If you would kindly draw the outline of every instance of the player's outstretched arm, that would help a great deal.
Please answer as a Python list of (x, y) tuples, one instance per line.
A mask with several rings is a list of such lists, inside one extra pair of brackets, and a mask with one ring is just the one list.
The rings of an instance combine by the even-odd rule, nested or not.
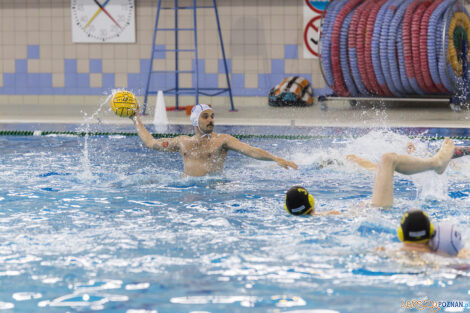
[(298, 167), (296, 163), (281, 158), (273, 155), (266, 151), (257, 147), (253, 147), (247, 144), (242, 142), (230, 135), (225, 135), (224, 145), (228, 149), (237, 151), (247, 156), (260, 160), (274, 161), (280, 166), (287, 169), (289, 168), (297, 169)]
[(377, 164), (371, 161), (357, 156), (353, 154), (350, 154), (346, 156), (346, 159), (351, 161), (364, 168), (368, 170), (373, 171), (376, 169), (377, 165)]
[(139, 136), (145, 145), (147, 147), (156, 150), (164, 151), (173, 152), (179, 151), (179, 141), (180, 137), (170, 138), (165, 138), (155, 139), (149, 131), (145, 127), (141, 120), (141, 117), (138, 115), (133, 115), (132, 120)]

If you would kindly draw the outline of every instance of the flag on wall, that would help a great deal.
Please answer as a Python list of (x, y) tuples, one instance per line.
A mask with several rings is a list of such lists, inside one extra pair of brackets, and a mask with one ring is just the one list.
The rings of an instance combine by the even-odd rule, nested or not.
[(319, 45), (320, 31), (321, 17), (327, 5), (328, 1), (323, 1), (303, 0), (304, 4), (303, 12), (304, 12), (303, 44), (303, 58), (318, 58), (319, 54)]

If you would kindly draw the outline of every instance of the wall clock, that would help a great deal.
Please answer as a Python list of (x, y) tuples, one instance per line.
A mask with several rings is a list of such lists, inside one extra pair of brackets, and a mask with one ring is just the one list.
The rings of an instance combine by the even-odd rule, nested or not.
[(135, 42), (135, 5), (134, 0), (71, 0), (72, 36), (72, 41), (78, 43), (114, 43)]

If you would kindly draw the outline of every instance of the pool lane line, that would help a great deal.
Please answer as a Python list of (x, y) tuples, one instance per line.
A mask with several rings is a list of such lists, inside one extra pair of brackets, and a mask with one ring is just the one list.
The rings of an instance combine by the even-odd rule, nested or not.
[[(32, 131), (4, 130), (0, 130), (0, 136), (36, 136), (61, 135), (83, 137), (87, 135), (90, 136), (116, 136), (133, 137), (137, 136), (137, 132), (96, 132), (74, 131), (42, 131), (38, 130)], [(278, 139), (301, 140), (317, 139), (336, 138), (343, 138), (346, 136), (334, 135), (272, 135), (242, 134), (231, 134), (234, 138), (241, 139), (255, 138), (266, 139)], [(470, 136), (418, 136), (414, 135), (408, 137), (412, 139), (418, 138), (429, 141), (441, 140), (448, 137), (454, 140), (463, 140), (468, 141), (470, 140)], [(170, 138), (183, 135), (190, 136), (194, 134), (184, 133), (152, 133), (153, 138)], [(353, 135), (348, 137), (356, 138), (363, 135)]]

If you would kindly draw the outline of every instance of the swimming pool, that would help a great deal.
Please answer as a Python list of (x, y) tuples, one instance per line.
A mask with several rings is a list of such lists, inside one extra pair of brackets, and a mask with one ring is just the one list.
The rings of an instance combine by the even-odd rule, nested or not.
[[(346, 162), (343, 155), (354, 153), (377, 160), (381, 153), (388, 151), (404, 152), (408, 136), (388, 131), (369, 131), (359, 136), (341, 136), (307, 139), (272, 139), (250, 138), (243, 140), (300, 164), (299, 171), (286, 171), (272, 163), (253, 160), (235, 153), (228, 153), (224, 176), (200, 178), (181, 178), (182, 162), (178, 154), (160, 153), (143, 148), (138, 137), (112, 136), (0, 136), (1, 157), (0, 202), (0, 309), (18, 312), (276, 312), (414, 312), (401, 306), (405, 300), (468, 301), (470, 272), (462, 268), (468, 261), (432, 256), (420, 259), (407, 257), (401, 253), (375, 251), (378, 246), (400, 247), (395, 232), (403, 211), (415, 207), (427, 210), (433, 220), (451, 220), (459, 223), (466, 242), (470, 242), (470, 158), (459, 159), (442, 177), (427, 172), (410, 178), (398, 175), (395, 180), (395, 207), (390, 210), (368, 209), (360, 203), (370, 198), (373, 174)], [(318, 211), (333, 209), (342, 211), (343, 215), (305, 218), (287, 215), (283, 208), (284, 193), (293, 184), (302, 184), (316, 197)], [(441, 142), (415, 139), (419, 156), (435, 150)]]

